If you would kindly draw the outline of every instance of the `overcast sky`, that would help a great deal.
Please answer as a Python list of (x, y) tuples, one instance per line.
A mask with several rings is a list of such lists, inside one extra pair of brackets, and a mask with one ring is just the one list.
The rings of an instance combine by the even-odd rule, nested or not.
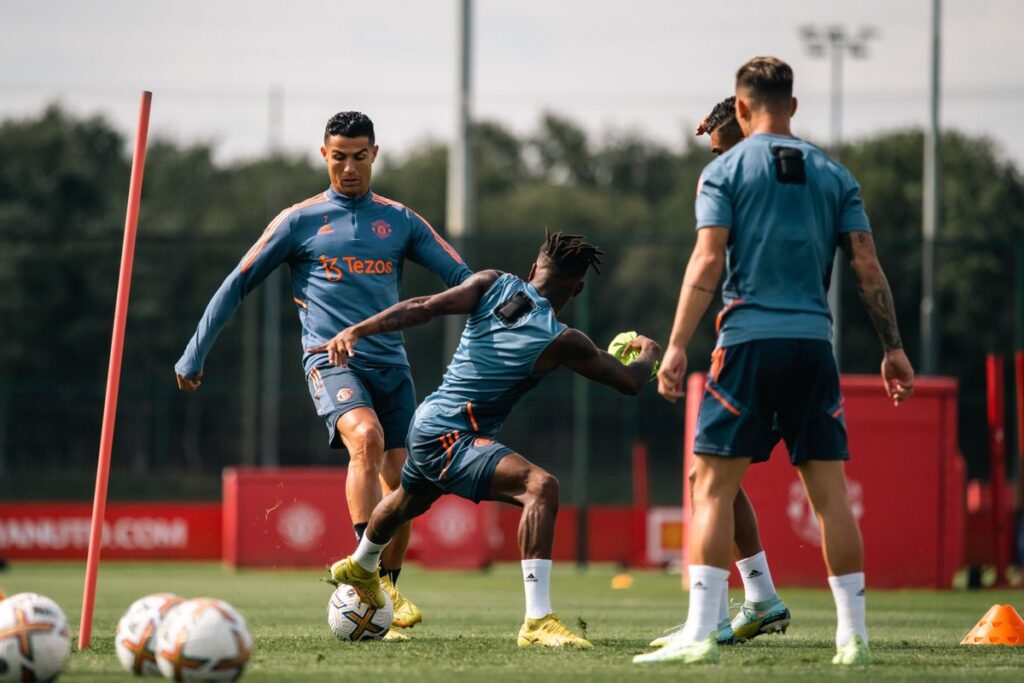
[[(270, 140), (269, 93), (275, 87), (283, 92), (282, 146), (291, 151), (316, 152), (326, 119), (338, 109), (360, 109), (373, 117), (383, 151), (401, 152), (424, 138), (449, 138), (454, 120), (456, 0), (332, 0), (218, 2), (214, 0), (0, 0), (0, 118), (32, 115), (54, 100), (77, 113), (103, 113), (127, 134), (133, 129), (140, 89), (154, 91), (152, 132), (181, 141), (209, 141), (222, 161), (261, 155)], [(825, 143), (829, 135), (829, 64), (808, 54), (797, 31), (801, 25), (842, 25), (854, 33), (866, 25), (878, 29), (865, 58), (845, 61), (843, 137), (857, 138), (882, 130), (926, 125), (927, 111), (930, 0), (721, 0), (701, 3), (670, 0), (474, 0), (473, 114), (502, 122), (520, 132), (530, 131), (546, 109), (574, 118), (595, 134), (632, 130), (677, 147), (715, 102), (730, 93), (736, 67), (754, 54), (775, 54), (794, 66), (800, 109), (794, 124), (797, 134)], [(1016, 130), (1024, 120), (1024, 3), (1016, 0), (947, 0), (943, 1), (942, 125), (991, 136), (1018, 167), (1024, 169), (1024, 137)]]

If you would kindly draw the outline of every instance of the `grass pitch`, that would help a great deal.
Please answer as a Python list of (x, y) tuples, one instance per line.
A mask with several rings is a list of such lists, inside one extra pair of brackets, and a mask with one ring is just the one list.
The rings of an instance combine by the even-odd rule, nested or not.
[[(811, 681), (819, 683), (823, 678), (868, 681), (1020, 681), (1024, 675), (1024, 647), (961, 647), (959, 641), (993, 603), (1009, 603), (1024, 611), (1024, 591), (945, 592), (911, 591), (868, 593), (868, 622), (876, 664), (866, 669), (841, 670), (830, 663), (834, 648), (834, 608), (829, 591), (781, 590), (794, 618), (788, 634), (763, 636), (747, 644), (723, 649), (720, 664), (708, 667), (631, 664), (632, 655), (646, 650), (646, 642), (685, 616), (686, 595), (681, 591), (679, 577), (656, 572), (634, 572), (632, 589), (611, 590), (612, 567), (595, 567), (581, 573), (571, 566), (555, 566), (552, 590), (554, 607), (569, 626), (584, 630), (596, 647), (587, 652), (519, 650), (514, 643), (524, 607), (519, 566), (503, 565), (486, 572), (429, 572), (414, 566), (402, 573), (401, 587), (424, 610), (424, 623), (411, 630), (412, 642), (347, 644), (335, 641), (326, 624), (326, 604), (331, 591), (315, 571), (230, 571), (208, 563), (109, 563), (101, 567), (91, 649), (83, 653), (75, 651), (61, 681), (113, 681), (130, 679), (117, 662), (112, 639), (118, 618), (131, 602), (147, 593), (170, 591), (188, 597), (207, 595), (226, 599), (246, 616), (254, 638), (253, 656), (243, 681), (488, 681), (581, 681), (664, 680), (735, 681), (749, 675), (765, 681)], [(0, 575), (0, 587), (8, 593), (33, 590), (55, 599), (65, 610), (76, 634), (79, 621), (84, 568), (83, 563), (15, 563), (8, 573)]]

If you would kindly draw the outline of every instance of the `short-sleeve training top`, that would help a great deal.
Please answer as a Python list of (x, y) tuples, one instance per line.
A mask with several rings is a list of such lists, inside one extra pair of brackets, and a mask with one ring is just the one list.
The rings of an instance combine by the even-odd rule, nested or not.
[[(717, 318), (718, 346), (730, 346), (759, 339), (786, 338), (831, 340), (832, 320), (827, 298), (834, 256), (842, 233), (871, 230), (860, 195), (860, 186), (849, 171), (811, 144), (795, 137), (756, 133), (705, 167), (698, 184), (696, 204), (697, 229), (715, 226), (729, 228), (723, 300), (725, 306)], [(791, 173), (799, 164), (794, 157), (802, 158), (803, 178)]]

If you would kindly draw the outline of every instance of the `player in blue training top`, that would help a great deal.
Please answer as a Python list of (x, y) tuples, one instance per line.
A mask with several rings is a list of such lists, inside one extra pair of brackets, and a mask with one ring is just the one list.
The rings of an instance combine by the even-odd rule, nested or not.
[(512, 408), (549, 373), (562, 366), (628, 394), (637, 394), (647, 381), (660, 350), (654, 341), (640, 336), (628, 347), (641, 352), (629, 366), (594, 345), (586, 335), (559, 322), (556, 316), (582, 288), (585, 272), (599, 263), (600, 251), (577, 236), (554, 233), (547, 238), (526, 282), (515, 276), (492, 270), (478, 272), (461, 285), (440, 294), (407, 300), (343, 332), (314, 351), (327, 351), (332, 362), (343, 365), (358, 359), (363, 350), (355, 351), (358, 340), (424, 323), (438, 315), (469, 313), (459, 345), (439, 388), (420, 405), (408, 434), (409, 456), (402, 473), (401, 487), (378, 504), (355, 554), (332, 565), (332, 580), (354, 586), (367, 603), (383, 605), (376, 564), (398, 528), (427, 510), (440, 495), (452, 494), (477, 502), (491, 499), (523, 507), (519, 533), (527, 612), (517, 640), (519, 646), (590, 648), (590, 643), (569, 630), (552, 612), (549, 590), (553, 537), (558, 504), (558, 482), (554, 477), (495, 439)]
[[(405, 259), (413, 260), (434, 272), (451, 288), (472, 274), (456, 252), (415, 212), (370, 190), (372, 167), (378, 153), (372, 121), (360, 112), (339, 112), (328, 121), (321, 150), (331, 184), (326, 190), (279, 213), (215, 293), (175, 369), (180, 390), (193, 392), (199, 387), (207, 354), (243, 298), (281, 264), (289, 264), (293, 296), (302, 328), (303, 349), (328, 340), (340, 328), (347, 327), (397, 303)], [(302, 362), (317, 413), (326, 419), (330, 447), (347, 449), (350, 457), (346, 485), (346, 498), (357, 537), (361, 537), (371, 513), (384, 492), (396, 489), (406, 454), (404, 438), (415, 409), (414, 389), (401, 333), (395, 332), (369, 339), (358, 358), (346, 368), (331, 367), (325, 353), (306, 352)], [(383, 582), (395, 602), (395, 627), (411, 627), (422, 619), (419, 609), (395, 589), (409, 539), (409, 525), (396, 532), (396, 541), (382, 560)]]
[[(724, 595), (719, 611), (718, 644), (723, 645), (744, 642), (765, 633), (786, 631), (791, 621), (790, 612), (777, 593), (760, 539), (756, 513), (746, 493), (740, 488), (734, 503), (734, 534), (733, 557), (743, 583), (745, 599), (736, 616), (730, 622), (728, 594)], [(730, 96), (717, 104), (696, 129), (696, 135), (708, 134), (711, 151), (717, 155), (724, 154), (745, 138), (735, 115), (735, 96)], [(663, 647), (677, 637), (681, 637), (685, 623), (674, 627), (650, 643), (651, 647)], [(692, 492), (695, 468), (689, 472), (690, 488)]]
[(687, 362), (685, 349), (712, 298), (724, 266), (726, 273), (723, 295), (725, 306), (717, 322), (719, 336), (698, 417), (689, 574), (691, 588), (687, 622), (679, 638), (660, 650), (634, 658), (638, 662), (677, 660), (695, 664), (717, 660), (716, 627), (727, 582), (733, 527), (733, 504), (749, 463), (766, 459), (780, 438), (785, 441), (821, 525), (825, 560), (837, 608), (836, 665), (870, 663), (864, 612), (863, 542), (847, 497), (843, 463), (848, 457), (842, 399), (831, 344), (831, 317), (826, 298), (835, 250), (841, 245), (850, 260), (862, 298), (883, 344), (882, 376), (887, 394), (897, 405), (913, 394), (913, 369), (902, 348), (889, 287), (879, 263), (858, 186), (851, 174), (815, 147), (791, 135), (790, 120), (796, 108), (791, 67), (773, 57), (757, 57), (739, 68), (736, 79), (736, 115), (746, 139), (707, 166), (697, 186), (697, 243), (686, 270), (669, 345), (659, 375), (659, 392), (671, 402), (681, 397)]

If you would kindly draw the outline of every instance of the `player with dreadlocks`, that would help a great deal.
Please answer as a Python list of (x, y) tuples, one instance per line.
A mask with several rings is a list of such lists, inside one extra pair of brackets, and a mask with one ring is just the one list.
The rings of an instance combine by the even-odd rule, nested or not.
[(527, 280), (494, 270), (482, 271), (443, 293), (406, 300), (346, 330), (313, 351), (326, 351), (332, 364), (344, 365), (355, 355), (357, 342), (364, 337), (423, 324), (440, 315), (469, 314), (459, 345), (438, 390), (426, 398), (417, 410), (408, 434), (409, 456), (401, 474), (401, 487), (378, 504), (355, 554), (331, 566), (332, 580), (354, 586), (366, 603), (384, 605), (377, 568), (381, 552), (402, 524), (424, 513), (443, 494), (452, 494), (474, 501), (495, 500), (523, 508), (518, 533), (526, 598), (526, 617), (517, 639), (519, 647), (537, 646), (589, 648), (591, 644), (568, 629), (552, 611), (549, 588), (554, 530), (559, 501), (557, 479), (494, 438), (517, 402), (560, 365), (631, 396), (640, 392), (650, 376), (660, 348), (653, 340), (640, 336), (630, 344), (641, 351), (638, 358), (627, 366), (595, 345), (586, 335), (559, 322), (555, 316), (584, 288), (583, 277), (592, 266), (596, 272), (603, 252), (577, 235), (548, 234)]

